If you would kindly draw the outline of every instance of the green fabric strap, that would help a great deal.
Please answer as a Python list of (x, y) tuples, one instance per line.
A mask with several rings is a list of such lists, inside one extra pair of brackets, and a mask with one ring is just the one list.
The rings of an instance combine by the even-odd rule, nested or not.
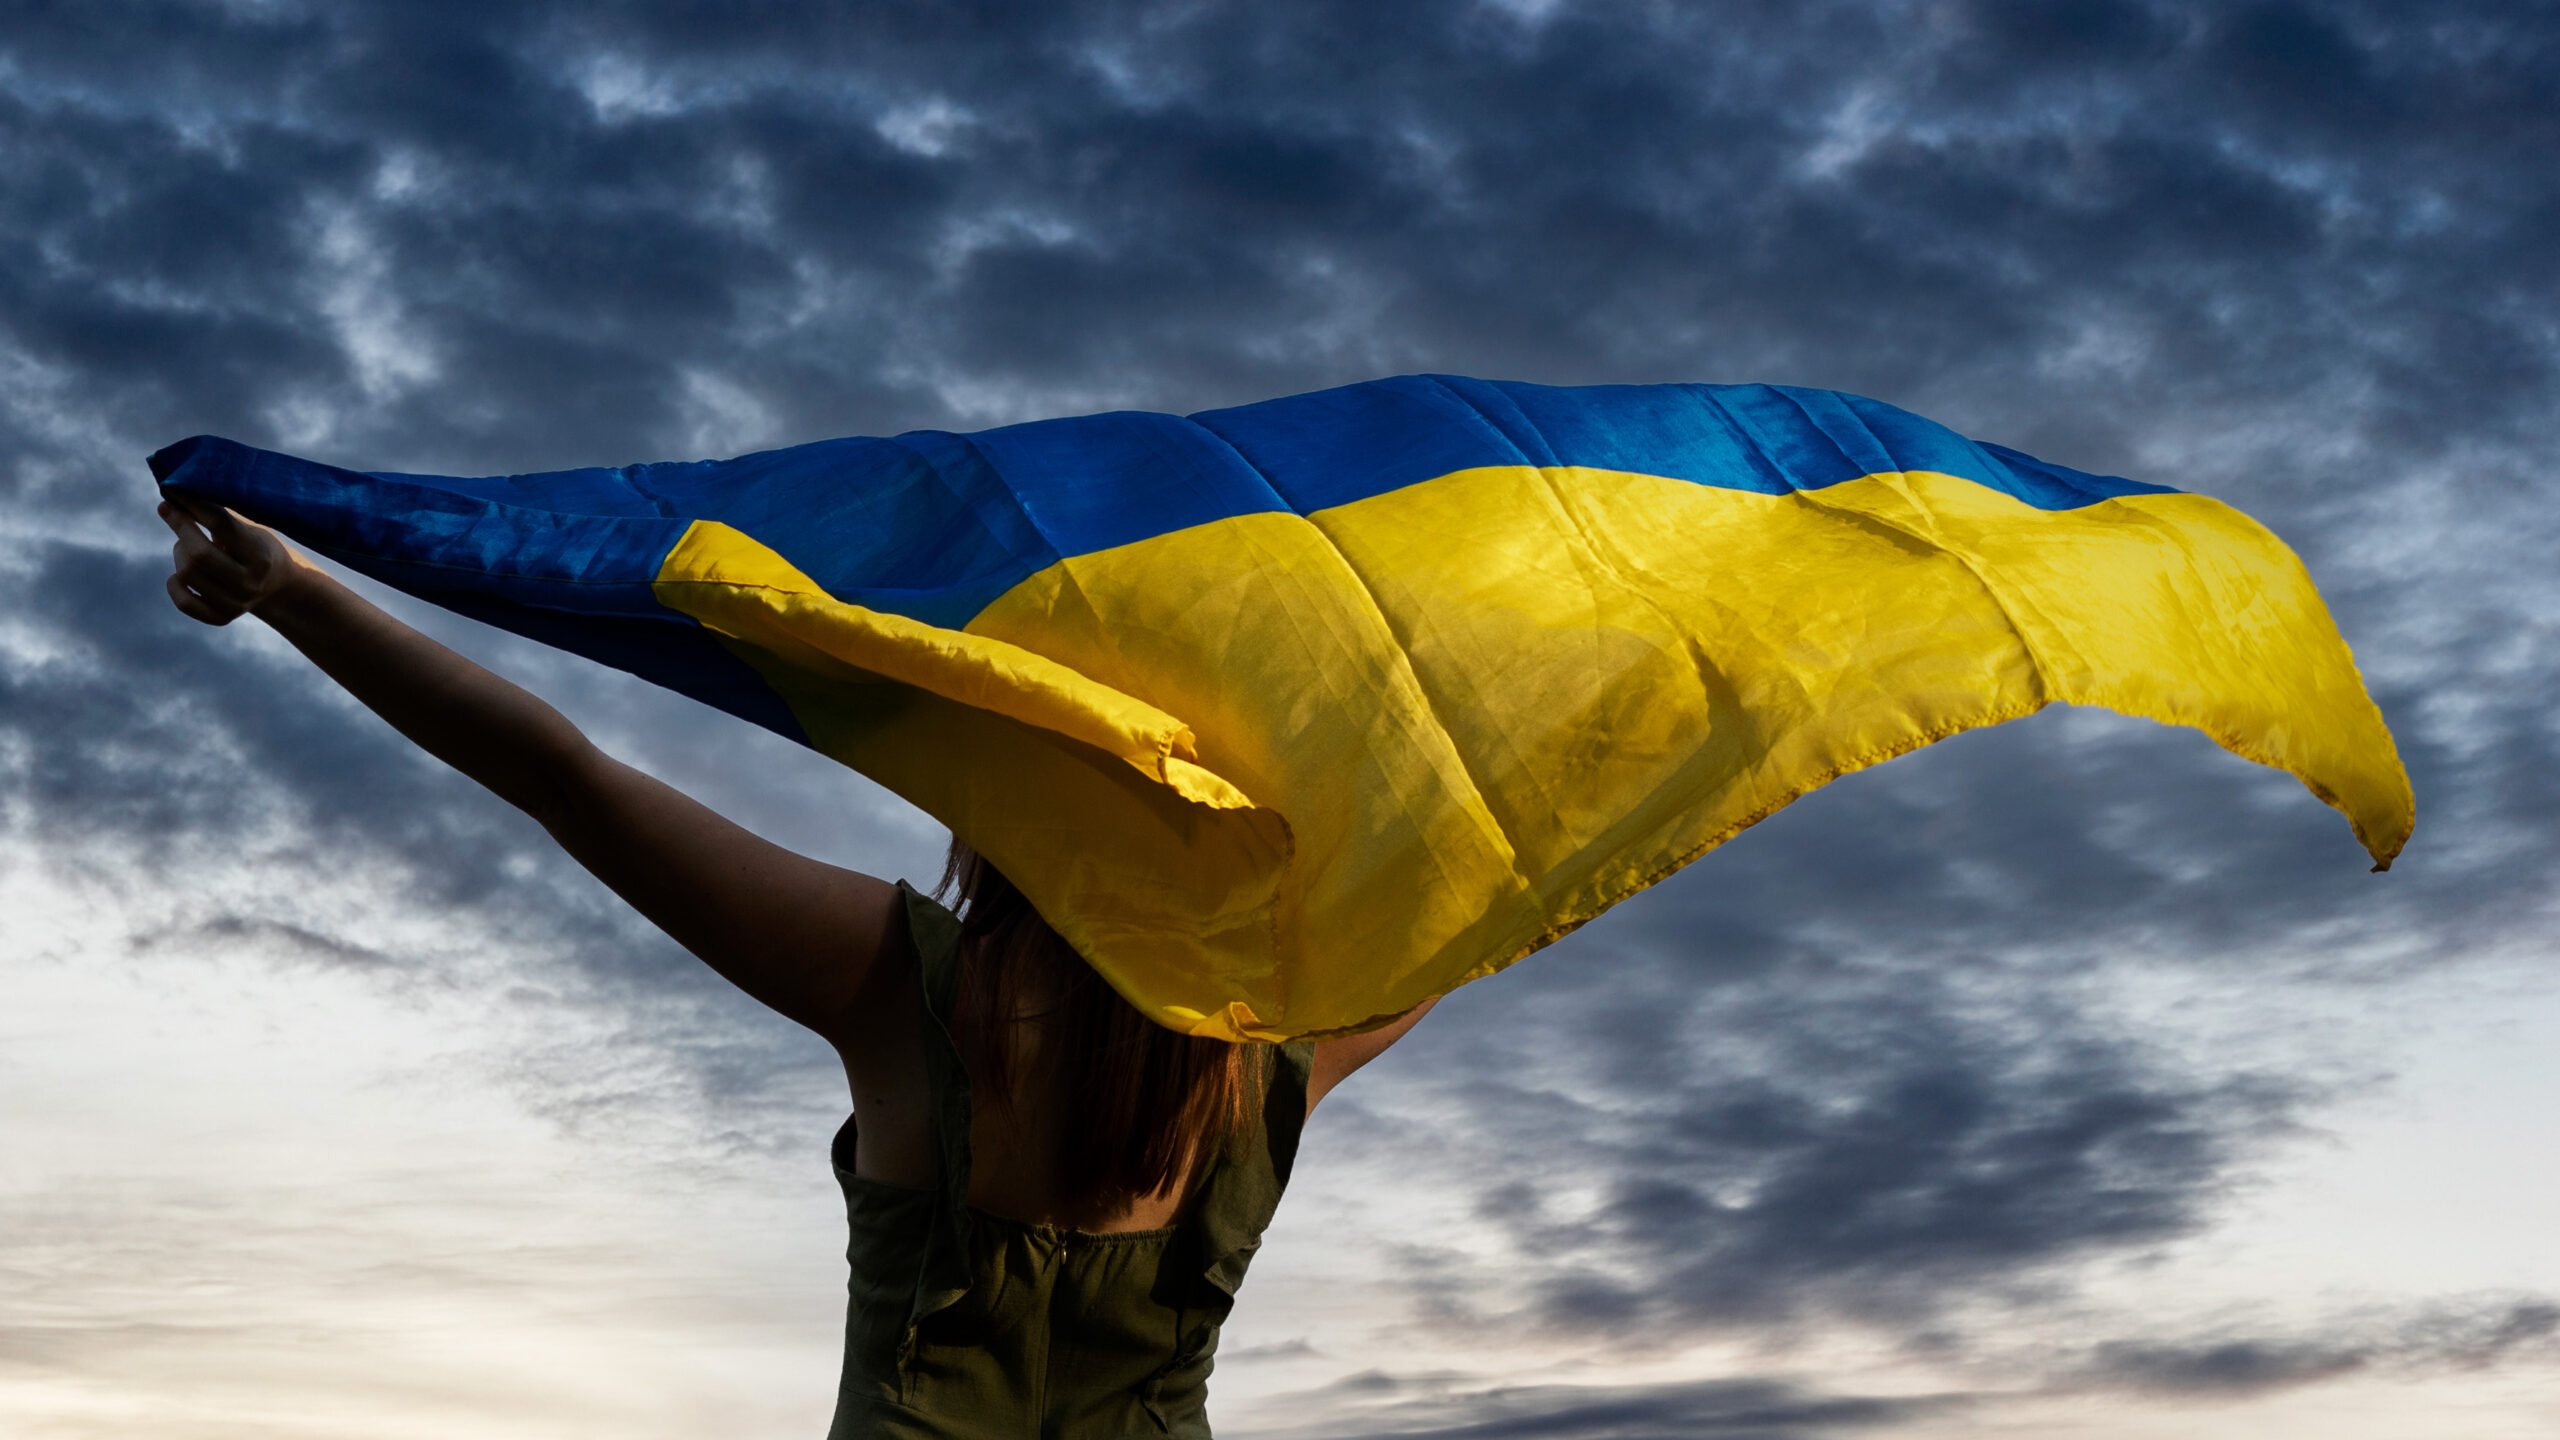
[(972, 1175), (972, 1098), (969, 1080), (948, 1023), (956, 1005), (960, 924), (952, 912), (901, 880), (911, 939), (919, 962), (925, 1061), (929, 1085), (941, 1199), (927, 1240), (914, 1303), (900, 1357), (902, 1371), (911, 1360), (918, 1330), (925, 1318), (957, 1301), (971, 1286), (970, 1241), (973, 1215), (966, 1202)]

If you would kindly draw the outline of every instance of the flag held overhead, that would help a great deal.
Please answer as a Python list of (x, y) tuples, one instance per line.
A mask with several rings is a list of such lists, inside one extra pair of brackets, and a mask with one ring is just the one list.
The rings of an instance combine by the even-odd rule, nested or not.
[(734, 459), (481, 478), (356, 473), (200, 436), (152, 457), (163, 485), (230, 505), (336, 560), (447, 607), (644, 676), (820, 749), (919, 804), (992, 860), (1125, 996), (1164, 1024), (1206, 1035), (1276, 1039), (1354, 1031), (1503, 966), (1657, 880), (1823, 782), (1955, 733), (2067, 701), (2198, 728), (2238, 755), (2289, 771), (2342, 813), (2381, 869), (2409, 836), (2413, 799), (2389, 733), (2300, 561), (2262, 526), (2211, 498), (2052, 466), (1854, 395), (1770, 386), (1547, 387), (1422, 375), (1184, 416), (1118, 412), (987, 430), (828, 441)]

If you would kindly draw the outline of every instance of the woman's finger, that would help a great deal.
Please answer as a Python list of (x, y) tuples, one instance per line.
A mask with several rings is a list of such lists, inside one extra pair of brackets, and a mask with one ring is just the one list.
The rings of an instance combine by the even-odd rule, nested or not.
[(208, 536), (212, 543), (226, 552), (236, 555), (244, 554), (246, 539), (235, 517), (224, 507), (189, 496), (170, 494), (167, 499)]
[(291, 553), (279, 536), (273, 531), (225, 507), (196, 497), (172, 496), (187, 516), (205, 529), (214, 546), (240, 564), (255, 583), (264, 583), (264, 578), (291, 560)]
[(215, 604), (246, 609), (254, 603), (257, 588), (243, 567), (214, 548), (198, 534), (183, 537), (172, 546), (173, 576), (189, 590)]
[(227, 507), (217, 504), (209, 504), (202, 507), (206, 522), (217, 544), (236, 553), (248, 542), (243, 519)]
[(202, 536), (202, 530), (192, 523), (192, 516), (171, 499), (163, 498), (156, 508), (156, 512), (168, 528), (182, 540), (191, 535)]
[(226, 625), (242, 613), (237, 607), (219, 606), (194, 593), (183, 583), (178, 575), (174, 574), (166, 581), (166, 588), (177, 609), (182, 613), (205, 624), (216, 626)]
[(245, 527), (246, 523), (227, 507), (195, 497), (178, 495), (171, 497), (188, 515), (203, 527), (217, 546), (234, 555), (243, 555), (255, 546)]
[(211, 527), (207, 512), (214, 507), (195, 497), (172, 491), (163, 491), (164, 503), (171, 505), (199, 523)]
[(238, 591), (245, 594), (254, 587), (248, 569), (238, 560), (198, 534), (183, 534), (172, 549), (176, 568), (194, 584), (200, 579), (209, 579), (226, 591)]

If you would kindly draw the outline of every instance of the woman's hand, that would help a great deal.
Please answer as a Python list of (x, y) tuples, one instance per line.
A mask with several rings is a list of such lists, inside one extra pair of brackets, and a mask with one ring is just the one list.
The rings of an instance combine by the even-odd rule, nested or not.
[(164, 495), (157, 513), (178, 538), (173, 548), (174, 572), (167, 582), (167, 591), (179, 611), (207, 625), (221, 626), (257, 609), (310, 569), (306, 561), (269, 528), (244, 519), (220, 505)]

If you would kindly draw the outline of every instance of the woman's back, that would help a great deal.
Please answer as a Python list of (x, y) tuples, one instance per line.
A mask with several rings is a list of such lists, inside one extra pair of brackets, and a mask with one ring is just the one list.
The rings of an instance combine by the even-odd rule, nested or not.
[[(850, 1275), (845, 1357), (831, 1438), (1020, 1436), (1059, 1440), (1157, 1434), (1207, 1436), (1206, 1383), (1220, 1326), (1285, 1184), (1308, 1104), (1309, 1046), (1283, 1046), (1261, 1070), (1261, 1103), (1164, 1193), (1118, 1205), (1106, 1231), (1049, 1223), (987, 1201), (1056, 1192), (1055, 1167), (1041, 1171), (1038, 1145), (1018, 1143), (1022, 1135), (1063, 1132), (996, 1104), (974, 1103), (967, 1068), (952, 1035), (961, 968), (959, 923), (938, 904), (907, 890), (907, 926), (917, 971), (926, 1136), (937, 1172), (930, 1184), (900, 1184), (860, 1171), (860, 1119), (848, 1120), (835, 1145), (835, 1169), (848, 1206)], [(973, 1159), (996, 1134), (1016, 1141), (994, 1148), (1011, 1182), (988, 1186)]]

